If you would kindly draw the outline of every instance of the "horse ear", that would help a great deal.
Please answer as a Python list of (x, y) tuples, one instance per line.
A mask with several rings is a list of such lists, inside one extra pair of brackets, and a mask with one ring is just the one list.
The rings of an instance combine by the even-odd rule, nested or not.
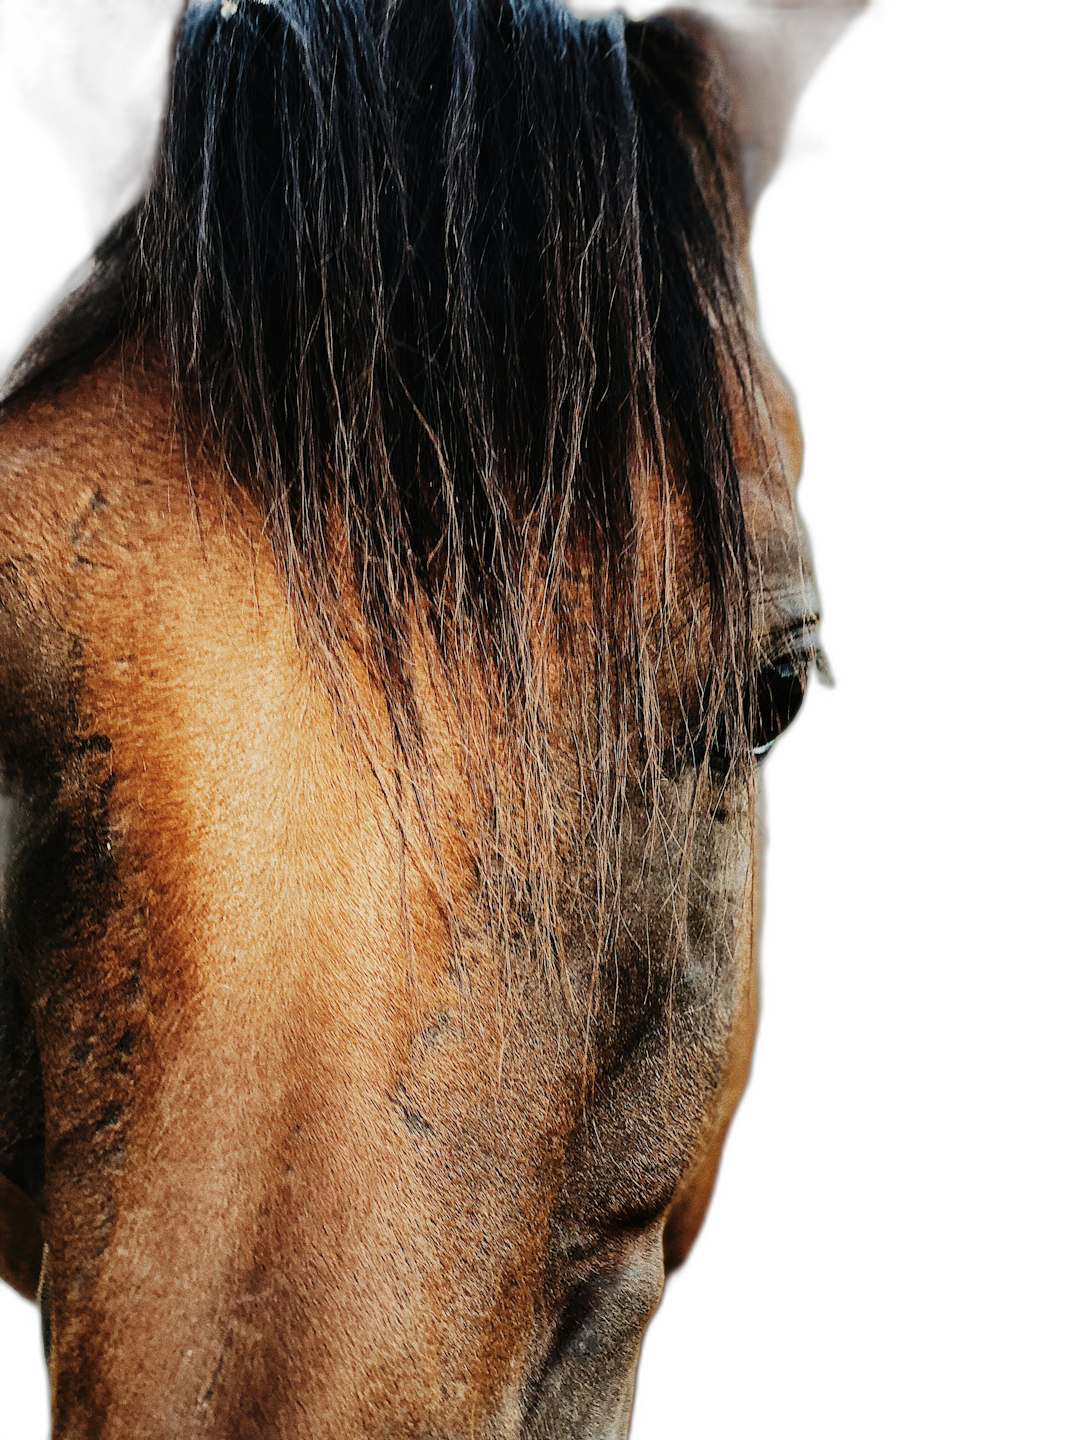
[(869, 5), (871, 0), (691, 0), (663, 12), (686, 28), (719, 67), (732, 100), (730, 123), (742, 198), (750, 216), (782, 166), (799, 103), (822, 66)]
[[(23, 131), (20, 143), (36, 144), (43, 156), (54, 158), (72, 191), (88, 236), (100, 231), (140, 186), (147, 164), (156, 149), (167, 106), (174, 40), (185, 0), (0, 0), (0, 85), (5, 108)], [(41, 176), (42, 184), (55, 183), (52, 177)]]
[(725, 4), (721, 17), (713, 18), (708, 11), (680, 11), (678, 17), (714, 58), (725, 79), (731, 105), (730, 120), (739, 150), (747, 209), (751, 212), (779, 164), (790, 123), (798, 103), (813, 73), (851, 21), (868, 6), (866, 0), (746, 0), (742, 4)]

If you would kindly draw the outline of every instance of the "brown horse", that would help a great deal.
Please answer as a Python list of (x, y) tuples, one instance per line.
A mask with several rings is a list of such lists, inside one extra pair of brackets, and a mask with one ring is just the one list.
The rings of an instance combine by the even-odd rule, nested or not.
[(816, 651), (817, 606), (793, 499), (801, 447), (791, 399), (757, 340), (747, 256), (748, 214), (776, 137), (746, 96), (738, 45), (691, 17), (580, 21), (549, 0), (232, 0), (192, 6), (183, 22), (160, 161), (148, 194), (99, 251), (94, 274), (20, 364), (0, 417), (0, 754), (15, 836), (4, 902), (0, 1016), (0, 1271), (41, 1305), (58, 1437), (604, 1437), (625, 1435), (643, 1329), (702, 1222), (726, 1131), (747, 1077), (756, 1017), (757, 763), (797, 710)]

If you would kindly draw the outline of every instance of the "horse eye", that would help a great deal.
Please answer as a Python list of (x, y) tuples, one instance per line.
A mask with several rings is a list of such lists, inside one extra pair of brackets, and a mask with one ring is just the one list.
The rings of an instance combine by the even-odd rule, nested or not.
[[(809, 681), (808, 666), (814, 665), (826, 683), (832, 683), (822, 653), (816, 647), (811, 650), (790, 651), (762, 664), (743, 695), (743, 725), (740, 731), (740, 745), (748, 735), (754, 759), (762, 759), (795, 718), (803, 702)], [(672, 734), (665, 773), (674, 778), (690, 767), (698, 769), (707, 763), (715, 777), (721, 780), (729, 773), (732, 761), (727, 729), (722, 720), (712, 727), (705, 721), (714, 703), (714, 692), (710, 681), (703, 690), (693, 711)]]
[(807, 687), (807, 674), (804, 666), (797, 658), (785, 657), (770, 663), (758, 672), (751, 702), (751, 739), (754, 756), (761, 758), (769, 751), (782, 732), (792, 723), (802, 704)]

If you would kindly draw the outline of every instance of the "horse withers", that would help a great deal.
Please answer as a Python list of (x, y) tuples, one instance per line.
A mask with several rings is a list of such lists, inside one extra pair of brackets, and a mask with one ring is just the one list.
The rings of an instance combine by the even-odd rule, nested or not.
[(801, 446), (791, 399), (757, 339), (747, 255), (749, 212), (779, 137), (774, 100), (746, 40), (690, 15), (581, 20), (549, 0), (243, 0), (190, 6), (182, 24), (161, 153), (147, 194), (101, 246), (92, 275), (17, 366), (0, 418), (0, 745), (12, 843), (4, 887), (0, 1014), (0, 1268), (41, 1305), (58, 1437), (604, 1437), (626, 1435), (642, 1332), (702, 1222), (726, 1131), (747, 1077), (755, 1025), (756, 810), (759, 760), (794, 715), (817, 657), (817, 604), (793, 499)]

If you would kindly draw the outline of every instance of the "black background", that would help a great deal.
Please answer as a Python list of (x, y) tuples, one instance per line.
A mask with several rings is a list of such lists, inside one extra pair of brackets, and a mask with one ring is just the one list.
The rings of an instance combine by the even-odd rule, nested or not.
[[(879, 0), (807, 96), (791, 165), (766, 198), (757, 228), (756, 258), (765, 335), (799, 395), (807, 440), (802, 506), (811, 531), (825, 613), (824, 636), (838, 686), (815, 694), (795, 730), (769, 759), (769, 891), (765, 938), (765, 1007), (753, 1082), (733, 1130), (710, 1222), (687, 1271), (674, 1282), (646, 1338), (635, 1408), (634, 1440), (719, 1436), (724, 1429), (826, 1421), (831, 1430), (869, 1426), (868, 1396), (895, 1418), (904, 1407), (903, 1356), (919, 1354), (919, 1340), (907, 1328), (913, 1260), (926, 1206), (923, 1171), (908, 1162), (916, 1125), (910, 1088), (915, 1015), (927, 994), (913, 994), (913, 956), (924, 943), (909, 899), (915, 873), (926, 866), (923, 815), (927, 739), (917, 732), (920, 616), (932, 606), (936, 559), (927, 531), (912, 434), (924, 351), (924, 104), (926, 32), (911, 8)], [(52, 156), (10, 115), (0, 114), (7, 146), (6, 192), (23, 194), (20, 225), (10, 226), (0, 345), (9, 349), (86, 241)], [(42, 1386), (35, 1313), (0, 1288), (4, 1394)]]

